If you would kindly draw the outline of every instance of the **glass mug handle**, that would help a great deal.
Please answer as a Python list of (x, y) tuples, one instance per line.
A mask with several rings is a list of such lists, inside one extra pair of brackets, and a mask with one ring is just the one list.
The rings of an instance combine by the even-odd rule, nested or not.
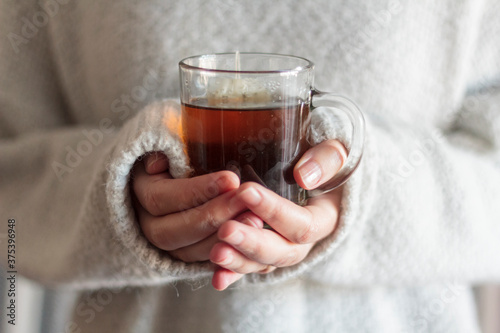
[[(328, 192), (340, 186), (346, 182), (357, 168), (361, 160), (364, 144), (365, 122), (361, 111), (354, 102), (344, 97), (330, 93), (321, 92), (317, 90), (311, 90), (311, 112), (319, 108), (328, 109), (334, 116), (339, 115), (338, 119), (347, 119), (348, 125), (351, 129), (349, 146), (347, 148), (347, 158), (339, 171), (328, 181), (317, 189), (307, 191), (307, 197), (313, 197)], [(341, 125), (344, 129), (346, 124)]]

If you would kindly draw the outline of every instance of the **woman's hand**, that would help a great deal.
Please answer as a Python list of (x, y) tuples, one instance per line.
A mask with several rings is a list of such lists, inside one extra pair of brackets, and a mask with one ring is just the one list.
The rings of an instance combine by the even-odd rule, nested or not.
[[(246, 206), (250, 212), (245, 213), (234, 219), (221, 224), (217, 234), (219, 241), (213, 247), (210, 254), (210, 260), (219, 266), (214, 273), (212, 284), (217, 290), (223, 290), (247, 273), (268, 273), (279, 267), (292, 266), (302, 261), (317, 242), (331, 234), (335, 229), (339, 215), (342, 190), (338, 189), (310, 199), (303, 208), (255, 183), (245, 183), (230, 194), (228, 208), (232, 211)], [(328, 140), (308, 150), (294, 168), (294, 177), (299, 185), (307, 189), (314, 189), (332, 178), (343, 164), (347, 155), (344, 146), (335, 140)], [(263, 229), (263, 221), (270, 225), (273, 230)]]
[(157, 247), (165, 251), (174, 258), (188, 262), (209, 260), (209, 252), (218, 241), (216, 233), (222, 223), (235, 218), (246, 209), (243, 202), (234, 204), (229, 208), (227, 204), (234, 196), (239, 185), (239, 178), (233, 172), (224, 171), (186, 179), (172, 179), (168, 172), (168, 158), (163, 154), (158, 152), (145, 155), (142, 160), (137, 161), (132, 172), (132, 191), (133, 203), (140, 226), (146, 238)]

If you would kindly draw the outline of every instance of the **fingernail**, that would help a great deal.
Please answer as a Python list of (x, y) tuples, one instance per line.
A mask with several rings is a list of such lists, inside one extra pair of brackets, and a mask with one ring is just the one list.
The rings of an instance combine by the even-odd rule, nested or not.
[(231, 254), (227, 254), (227, 256), (220, 261), (216, 262), (216, 264), (223, 265), (227, 265), (231, 263), (232, 261), (232, 256)]
[(247, 203), (253, 205), (257, 205), (261, 202), (262, 198), (261, 196), (255, 188), (249, 187), (240, 193), (240, 198)]
[(151, 168), (156, 162), (158, 160), (157, 157), (153, 158), (150, 157), (148, 160), (146, 167), (147, 170), (150, 170)]
[(259, 218), (257, 218), (251, 217), (253, 218), (246, 217), (242, 219), (241, 222), (247, 225), (252, 226), (259, 229), (262, 229), (264, 224), (263, 225), (263, 221)]
[(244, 239), (244, 234), (237, 230), (235, 231), (224, 239), (227, 242), (233, 245), (238, 245), (242, 243)]
[(313, 160), (309, 160), (299, 167), (298, 171), (303, 181), (307, 188), (311, 188), (318, 183), (321, 178), (322, 174), (321, 168), (319, 167), (318, 163), (314, 162)]

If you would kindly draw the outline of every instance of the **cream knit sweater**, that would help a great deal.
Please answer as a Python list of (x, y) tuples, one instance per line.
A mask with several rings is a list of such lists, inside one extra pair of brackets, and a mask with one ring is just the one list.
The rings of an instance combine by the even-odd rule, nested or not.
[[(0, 1), (0, 157), (1, 233), (6, 233), (8, 217), (17, 219), (17, 268), (20, 274), (49, 286), (79, 290), (72, 317), (66, 321), (66, 332), (478, 332), (471, 285), (500, 280), (500, 38), (500, 4), (493, 0), (377, 0), (368, 2), (337, 0), (313, 1), (237, 1), (233, 0), (165, 1), (80, 1), (72, 0)], [(218, 292), (208, 285), (212, 267), (208, 263), (186, 264), (174, 260), (148, 243), (139, 230), (129, 201), (129, 173), (135, 160), (147, 151), (162, 150), (170, 157), (173, 176), (183, 177), (186, 161), (175, 130), (178, 117), (178, 61), (187, 55), (238, 50), (301, 55), (316, 62), (316, 82), (318, 89), (337, 92), (354, 100), (365, 113), (367, 124), (365, 152), (361, 166), (345, 187), (341, 220), (337, 231), (317, 245), (303, 263), (265, 275), (250, 275), (228, 291)]]

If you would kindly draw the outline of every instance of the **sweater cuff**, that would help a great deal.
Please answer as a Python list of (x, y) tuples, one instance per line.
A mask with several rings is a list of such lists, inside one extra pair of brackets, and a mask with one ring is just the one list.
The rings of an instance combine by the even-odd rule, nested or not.
[(163, 152), (169, 159), (169, 171), (174, 178), (186, 177), (190, 170), (181, 137), (181, 126), (180, 107), (179, 103), (173, 100), (164, 100), (149, 105), (139, 112), (136, 117), (126, 124), (119, 135), (108, 166), (108, 178), (106, 188), (106, 195), (110, 212), (112, 228), (119, 241), (134, 255), (159, 278), (190, 279), (199, 277), (213, 271), (212, 265), (208, 263), (200, 263), (188, 264), (181, 261), (171, 259), (167, 253), (155, 247), (144, 237), (137, 222), (132, 204), (129, 186), (130, 174), (136, 160), (148, 152), (159, 151)]

